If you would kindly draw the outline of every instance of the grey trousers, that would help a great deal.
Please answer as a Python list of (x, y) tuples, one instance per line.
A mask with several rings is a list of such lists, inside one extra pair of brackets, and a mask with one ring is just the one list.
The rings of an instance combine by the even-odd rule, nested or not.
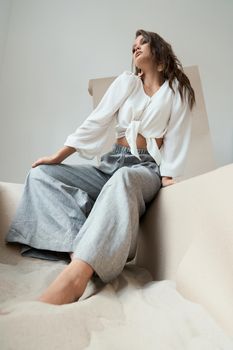
[(91, 265), (95, 272), (103, 282), (109, 282), (120, 274), (126, 263), (135, 257), (140, 217), (144, 214), (147, 205), (155, 196), (161, 188), (161, 177), (158, 165), (146, 150), (139, 149), (140, 160), (131, 154), (129, 148), (114, 143), (111, 151), (103, 155), (98, 166), (88, 164), (70, 165), (65, 164), (49, 165), (41, 165), (31, 169), (26, 179), (24, 191), (15, 216), (5, 239), (8, 243), (16, 242), (22, 244), (21, 255), (45, 259), (54, 260), (64, 259), (70, 262), (69, 252), (74, 252), (74, 257), (81, 259)]

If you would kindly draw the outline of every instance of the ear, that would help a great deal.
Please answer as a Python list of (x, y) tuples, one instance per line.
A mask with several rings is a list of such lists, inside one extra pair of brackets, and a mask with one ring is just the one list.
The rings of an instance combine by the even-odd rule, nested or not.
[(139, 73), (138, 73), (139, 78), (140, 77), (144, 74), (141, 70)]
[(159, 72), (163, 71), (164, 67), (164, 66), (161, 62), (159, 65), (158, 63), (157, 69)]

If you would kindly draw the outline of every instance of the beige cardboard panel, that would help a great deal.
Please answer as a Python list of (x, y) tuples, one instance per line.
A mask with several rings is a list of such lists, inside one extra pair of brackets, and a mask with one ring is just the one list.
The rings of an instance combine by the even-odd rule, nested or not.
[(232, 269), (233, 265), (233, 242), (232, 238), (233, 226), (232, 210), (233, 206), (233, 188), (232, 184), (233, 172), (233, 163), (209, 172), (161, 189), (156, 198), (152, 201), (145, 214), (141, 219), (138, 245), (136, 257), (133, 262), (149, 270), (155, 280), (171, 279), (176, 281), (178, 291), (187, 298), (204, 306), (229, 334), (233, 337), (233, 305), (232, 301), (233, 285)]

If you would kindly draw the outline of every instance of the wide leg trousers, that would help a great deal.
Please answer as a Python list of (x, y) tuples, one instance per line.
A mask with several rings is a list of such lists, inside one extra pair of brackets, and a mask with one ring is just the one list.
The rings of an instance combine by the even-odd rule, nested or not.
[(120, 274), (126, 263), (134, 258), (136, 252), (139, 220), (146, 210), (146, 206), (156, 195), (161, 187), (161, 177), (159, 167), (147, 150), (139, 149), (139, 153), (141, 160), (131, 154), (130, 148), (114, 144), (111, 151), (103, 155), (98, 166), (88, 164), (70, 165), (65, 164), (49, 165), (41, 165), (31, 169), (26, 179), (23, 194), (15, 216), (5, 240), (9, 242), (22, 243), (21, 255), (52, 260), (66, 259), (70, 260), (68, 252), (74, 252), (74, 258), (78, 258), (88, 263), (103, 282), (109, 282)]

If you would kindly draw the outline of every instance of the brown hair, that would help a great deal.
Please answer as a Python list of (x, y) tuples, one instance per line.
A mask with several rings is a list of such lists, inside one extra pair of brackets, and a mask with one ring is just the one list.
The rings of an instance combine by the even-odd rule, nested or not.
[[(188, 94), (188, 101), (191, 110), (195, 102), (195, 94), (193, 89), (188, 78), (184, 72), (182, 65), (174, 53), (172, 48), (170, 44), (164, 40), (161, 36), (156, 33), (140, 29), (136, 31), (136, 32), (135, 40), (139, 35), (142, 35), (145, 41), (149, 43), (152, 54), (154, 58), (156, 64), (162, 64), (163, 68), (162, 74), (164, 79), (169, 81), (169, 86), (172, 90), (175, 94), (175, 92), (172, 86), (172, 82), (176, 77), (179, 83), (178, 89), (183, 102), (183, 88)], [(141, 69), (135, 66), (135, 75), (138, 75), (140, 73)], [(133, 65), (133, 59), (132, 61), (132, 67)]]

